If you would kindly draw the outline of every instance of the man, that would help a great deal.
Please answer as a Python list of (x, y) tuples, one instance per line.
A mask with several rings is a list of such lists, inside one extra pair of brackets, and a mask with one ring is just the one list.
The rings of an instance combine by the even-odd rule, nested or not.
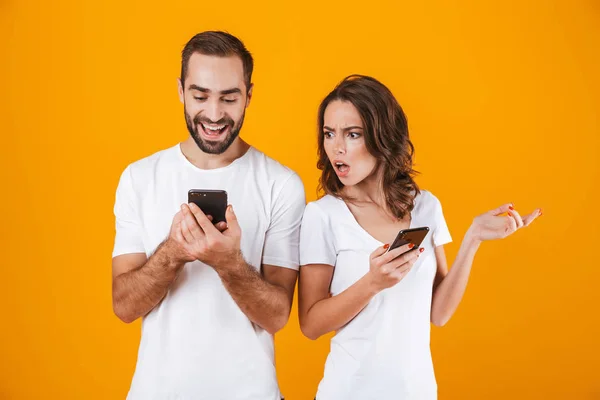
[[(252, 94), (253, 58), (240, 40), (225, 32), (204, 32), (192, 37), (183, 50), (179, 92), (190, 137), (186, 141), (129, 165), (121, 175), (115, 201), (116, 235), (113, 256), (113, 308), (117, 316), (127, 323), (143, 317), (142, 334), (137, 364), (128, 399), (280, 400), (274, 364), (273, 334), (287, 324), (297, 275), (299, 229), (305, 202), (303, 185), (297, 174), (245, 143), (239, 135)], [(189, 189), (222, 189), (228, 192), (227, 222), (215, 225), (195, 204), (186, 204)]]

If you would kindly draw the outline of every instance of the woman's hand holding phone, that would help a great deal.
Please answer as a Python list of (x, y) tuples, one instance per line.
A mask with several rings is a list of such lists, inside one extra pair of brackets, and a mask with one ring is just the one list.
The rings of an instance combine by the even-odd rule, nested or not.
[(389, 245), (385, 245), (376, 249), (370, 256), (370, 268), (366, 278), (370, 280), (371, 286), (376, 293), (393, 286), (402, 280), (411, 269), (414, 264), (423, 250), (422, 248), (418, 249), (414, 249), (414, 245), (410, 243), (389, 251), (387, 251)]

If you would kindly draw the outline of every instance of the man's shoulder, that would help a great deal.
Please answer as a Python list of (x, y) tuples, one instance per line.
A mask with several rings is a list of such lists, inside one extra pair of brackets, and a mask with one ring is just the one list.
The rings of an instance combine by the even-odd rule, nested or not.
[(274, 177), (284, 177), (288, 178), (290, 175), (297, 174), (291, 168), (285, 165), (279, 161), (269, 156), (260, 150), (254, 147), (249, 148), (250, 156), (250, 162), (256, 166), (269, 172)]
[(165, 162), (169, 163), (176, 159), (178, 148), (177, 150), (178, 145), (160, 150), (152, 154), (130, 163), (127, 168), (132, 176), (143, 176), (156, 169), (157, 166)]
[(300, 177), (294, 170), (255, 148), (250, 147), (249, 162), (253, 170), (255, 180), (262, 190), (269, 191), (274, 199), (278, 199), (282, 201), (289, 201), (300, 202), (305, 206), (305, 194), (304, 185)]
[(254, 147), (251, 147), (249, 151), (251, 152), (249, 159), (256, 174), (267, 181), (269, 185), (274, 187), (291, 186), (303, 190), (303, 184), (300, 177), (294, 170), (275, 159), (267, 155)]

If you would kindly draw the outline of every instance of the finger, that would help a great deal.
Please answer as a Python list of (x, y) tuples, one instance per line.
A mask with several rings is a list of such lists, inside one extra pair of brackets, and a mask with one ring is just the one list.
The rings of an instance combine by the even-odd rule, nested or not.
[(222, 221), (216, 224), (215, 227), (221, 232), (225, 231), (227, 228), (227, 223), (226, 223)]
[(395, 270), (391, 275), (407, 273), (411, 270), (415, 263), (415, 261), (409, 261), (400, 267)]
[(514, 207), (513, 203), (509, 203), (502, 205), (495, 209), (488, 212), (488, 214), (495, 216), (505, 213), (506, 213), (511, 210), (515, 208)]
[(213, 219), (212, 215), (207, 215), (207, 217), (212, 223)]
[(190, 203), (189, 207), (198, 224), (206, 235), (213, 235), (219, 232), (208, 218), (200, 208), (194, 203)]
[(172, 226), (173, 225), (180, 223), (183, 218), (183, 213), (181, 209), (174, 215), (174, 217), (172, 222)]
[(517, 229), (521, 228), (524, 224), (522, 219), (520, 215), (516, 209), (515, 209), (508, 211), (508, 215), (514, 218), (516, 223)]
[(226, 231), (229, 231), (233, 233), (240, 233), (241, 231), (237, 217), (233, 209), (233, 205), (229, 205), (226, 210), (226, 215), (227, 227)]
[(192, 213), (191, 208), (187, 205), (182, 205), (182, 209), (184, 216), (183, 221), (185, 222), (188, 229), (192, 235), (194, 239), (200, 239), (204, 237), (204, 233), (200, 226), (199, 226), (195, 217)]
[(505, 231), (505, 236), (507, 236), (513, 233), (517, 230), (517, 225), (516, 220), (510, 215), (506, 215), (508, 216), (504, 217), (508, 219), (508, 225), (506, 233)]
[(394, 269), (401, 268), (410, 263), (414, 263), (420, 255), (422, 249), (418, 249), (412, 250), (393, 260), (388, 264)]
[(174, 232), (175, 228), (180, 229), (179, 224), (180, 226), (181, 221), (183, 218), (183, 214), (181, 210), (180, 210), (174, 215), (170, 231), (173, 232)]
[(190, 243), (194, 242), (194, 238), (187, 225), (187, 221), (185, 219), (181, 221), (180, 226), (180, 231), (183, 237), (185, 242)]
[(392, 274), (391, 272), (390, 277), (396, 280), (396, 282), (400, 282), (406, 275), (410, 270), (411, 269), (406, 269), (402, 270), (396, 269)]
[(183, 236), (181, 228), (181, 223), (178, 223), (174, 228), (173, 235), (177, 243), (184, 243), (186, 242), (184, 237)]
[(540, 209), (536, 209), (535, 211), (530, 214), (524, 217), (523, 218), (524, 226), (526, 227), (530, 225), (533, 221), (542, 215), (542, 210)]
[(385, 245), (379, 247), (372, 252), (370, 256), (370, 260), (372, 260), (382, 255), (386, 252), (390, 245), (389, 244), (385, 244)]
[(408, 243), (408, 244), (401, 246), (390, 251), (389, 251), (381, 256), (379, 261), (383, 264), (386, 264), (398, 257), (404, 253), (414, 248), (414, 244), (412, 243)]

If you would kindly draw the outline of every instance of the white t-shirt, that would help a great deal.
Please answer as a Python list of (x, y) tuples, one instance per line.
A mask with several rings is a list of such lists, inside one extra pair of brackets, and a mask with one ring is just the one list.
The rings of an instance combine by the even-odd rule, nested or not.
[[(168, 399), (187, 400), (279, 400), (280, 396), (274, 363), (274, 348), (272, 335), (252, 323), (240, 309), (223, 285), (214, 269), (198, 261), (187, 263), (161, 303), (144, 318), (136, 368), (128, 396), (130, 400)], [(121, 176), (115, 201), (116, 233), (113, 256), (140, 252), (150, 256), (161, 242), (167, 238), (174, 215), (187, 200), (188, 189), (222, 189), (227, 191), (229, 204), (233, 205), (242, 230), (241, 249), (246, 261), (258, 269), (263, 263), (297, 270), (300, 225), (305, 203), (303, 184), (297, 174), (252, 147), (241, 157), (225, 167), (211, 170), (202, 170), (189, 163), (177, 145), (129, 165)]]
[[(332, 339), (323, 377), (318, 389), (317, 400), (379, 400), (383, 399), (414, 400), (437, 399), (437, 390), (430, 350), (430, 315), (433, 283), (437, 267), (434, 247), (450, 242), (451, 238), (438, 199), (427, 191), (421, 191), (421, 195), (416, 196), (414, 209), (411, 213), (411, 228), (427, 226), (431, 229), (421, 245), (424, 251), (409, 273), (398, 284), (377, 294), (357, 316), (338, 331)], [(301, 228), (300, 265), (317, 264), (327, 264), (335, 267), (330, 291), (334, 296), (341, 293), (367, 273), (370, 267), (369, 256), (376, 248), (383, 245), (364, 230), (358, 223), (345, 203), (336, 197), (327, 195), (317, 201), (309, 203), (306, 207)]]

